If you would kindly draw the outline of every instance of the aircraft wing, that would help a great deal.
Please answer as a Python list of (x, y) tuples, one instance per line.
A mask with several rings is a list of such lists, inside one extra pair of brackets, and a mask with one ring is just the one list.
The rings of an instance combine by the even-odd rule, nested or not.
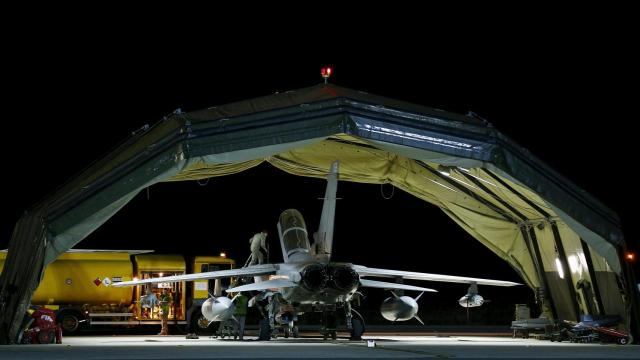
[(281, 279), (272, 279), (274, 280), (262, 281), (257, 283), (253, 283), (239, 286), (225, 290), (225, 291), (229, 293), (245, 291), (252, 291), (265, 290), (275, 288), (281, 288), (294, 287), (299, 285), (289, 280)]
[(111, 286), (116, 287), (132, 286), (137, 285), (155, 283), (188, 281), (212, 279), (239, 276), (253, 276), (275, 274), (278, 268), (278, 264), (262, 264), (241, 268), (208, 272), (171, 276), (139, 280), (113, 283)]
[(405, 279), (431, 281), (445, 282), (470, 284), (475, 283), (479, 285), (506, 286), (511, 286), (522, 285), (518, 283), (507, 281), (456, 276), (437, 274), (424, 273), (404, 271), (384, 269), (371, 268), (359, 265), (353, 265), (353, 269), (362, 277), (390, 277), (395, 278), (399, 277)]
[(387, 289), (409, 290), (431, 292), (438, 292), (433, 289), (403, 284), (394, 283), (377, 281), (365, 279), (360, 279), (360, 287), (369, 287)]

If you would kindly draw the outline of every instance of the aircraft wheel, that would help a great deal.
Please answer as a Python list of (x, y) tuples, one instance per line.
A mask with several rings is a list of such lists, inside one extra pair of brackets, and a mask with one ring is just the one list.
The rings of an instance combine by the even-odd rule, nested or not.
[(287, 328), (285, 328), (284, 331), (284, 338), (289, 338), (290, 332), (291, 331)]
[(297, 326), (293, 326), (292, 330), (292, 334), (293, 338), (298, 338), (299, 336), (299, 330)]
[(359, 313), (355, 312), (353, 312), (352, 323), (352, 327), (350, 336), (350, 340), (362, 340), (362, 334), (363, 336), (365, 330), (364, 321), (362, 317)]
[(266, 341), (270, 340), (271, 338), (271, 330), (268, 319), (261, 319), (259, 325), (259, 340)]
[(337, 332), (334, 330), (330, 332), (330, 337), (331, 335), (332, 340), (336, 340), (337, 338)]

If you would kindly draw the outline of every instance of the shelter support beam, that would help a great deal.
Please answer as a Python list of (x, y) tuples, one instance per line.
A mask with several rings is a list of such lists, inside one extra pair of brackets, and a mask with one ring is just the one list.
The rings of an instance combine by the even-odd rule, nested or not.
[[(558, 310), (553, 300), (553, 296), (550, 293), (550, 288), (548, 279), (544, 270), (541, 254), (535, 231), (532, 227), (529, 227), (529, 237), (535, 251), (536, 261), (533, 263), (538, 263), (537, 267), (538, 272), (542, 272), (541, 279), (544, 285), (545, 297), (549, 300), (549, 304), (553, 314), (554, 319), (558, 319)], [(523, 214), (486, 187), (484, 184), (474, 177), (464, 172), (460, 172), (464, 177), (475, 185), (521, 219), (522, 222), (528, 222), (529, 219)], [(575, 304), (575, 296), (573, 301)]]
[(451, 186), (464, 193), (475, 200), (494, 211), (501, 216), (506, 220), (511, 222), (517, 225), (518, 221), (515, 218), (502, 209), (489, 202), (483, 198), (479, 196), (465, 187), (445, 176), (439, 173), (439, 172), (423, 162), (417, 161), (418, 164), (442, 180), (446, 182)]
[[(4, 268), (0, 277), (0, 344), (11, 344), (18, 343), (19, 335), (22, 329), (23, 321), (33, 293), (39, 284), (41, 274), (43, 273), (44, 255), (46, 244), (45, 236), (46, 228), (44, 219), (39, 211), (33, 211), (24, 215), (17, 223), (10, 243)], [(15, 241), (22, 238), (27, 241)]]
[[(549, 293), (549, 284), (544, 269), (540, 251), (535, 233), (531, 228), (528, 234), (525, 226), (522, 222), (527, 219), (515, 209), (513, 209), (515, 214), (520, 214), (522, 221), (518, 221), (513, 215), (491, 203), (457, 182), (441, 174), (437, 171), (424, 163), (418, 162), (426, 169), (450, 185), (463, 192), (477, 201), (490, 208), (499, 214), (505, 219), (519, 225), (521, 232), (529, 253), (534, 255), (533, 261), (539, 280), (542, 284), (545, 295), (544, 301), (548, 304), (554, 320), (557, 318), (557, 311), (552, 297)], [(544, 312), (544, 305), (542, 305), (543, 309)]]
[(574, 311), (575, 319), (576, 321), (580, 321), (580, 309), (577, 300), (576, 291), (573, 282), (570, 269), (567, 263), (567, 259), (565, 250), (562, 241), (561, 236), (556, 223), (551, 221), (551, 226), (555, 245), (558, 253), (558, 257), (566, 275), (565, 279), (569, 292), (571, 298)]
[[(559, 251), (562, 249), (562, 254), (560, 260), (564, 269), (568, 269), (566, 262), (566, 257), (557, 226), (551, 218), (551, 214), (550, 214), (528, 198), (507, 183), (488, 169), (483, 169), (483, 171), (502, 186), (504, 187), (534, 209), (544, 217), (551, 223), (554, 240)], [(568, 274), (567, 278), (569, 291), (573, 300), (573, 303), (577, 317), (576, 320), (579, 320), (578, 306), (575, 291), (570, 274), (570, 272), (564, 272)], [(589, 258), (588, 266), (592, 283), (596, 282), (595, 277), (590, 273), (594, 270)], [(597, 284), (594, 287), (599, 300), (600, 295), (597, 289)], [(601, 308), (601, 301), (598, 302), (598, 307)], [(532, 230), (532, 234), (535, 235), (535, 234)]]
[[(529, 233), (527, 233), (526, 227), (523, 223), (526, 219), (526, 217), (508, 204), (502, 203), (508, 208), (512, 208), (515, 215), (519, 214), (522, 221), (518, 221), (513, 215), (495, 205), (453, 180), (437, 171), (426, 164), (418, 162), (423, 167), (453, 187), (463, 192), (477, 201), (490, 208), (507, 220), (519, 225), (526, 245), (530, 254), (534, 254), (535, 257), (533, 262), (538, 274), (539, 280), (542, 284), (545, 296), (545, 300), (549, 306), (554, 319), (557, 319), (557, 309), (549, 290), (550, 289), (547, 277), (546, 277), (539, 247), (535, 233), (533, 229), (529, 229)], [(481, 188), (485, 187), (481, 183), (474, 178), (469, 176), (476, 184), (480, 183)], [(544, 304), (543, 309), (544, 312)]]
[(626, 294), (625, 305), (628, 310), (627, 311), (629, 315), (629, 329), (634, 340), (633, 344), (640, 344), (640, 289), (637, 288), (637, 283), (631, 263), (623, 259), (627, 250), (626, 245), (618, 248), (618, 255), (622, 264), (623, 282), (626, 289)]
[[(545, 272), (540, 250), (535, 232), (532, 228), (529, 228), (527, 233), (527, 226), (524, 224), (521, 228), (522, 234), (530, 254), (534, 254), (534, 264), (543, 287), (544, 295), (544, 299), (537, 299), (543, 303), (542, 307), (544, 312), (544, 301), (548, 304), (554, 320), (558, 318), (558, 312), (554, 302), (553, 298), (549, 292), (550, 287)], [(540, 295), (536, 291), (536, 296)]]
[(589, 274), (591, 281), (591, 285), (594, 293), (599, 315), (604, 315), (605, 313), (601, 296), (595, 271), (588, 244), (586, 244), (581, 238), (580, 240), (581, 244), (587, 265)]

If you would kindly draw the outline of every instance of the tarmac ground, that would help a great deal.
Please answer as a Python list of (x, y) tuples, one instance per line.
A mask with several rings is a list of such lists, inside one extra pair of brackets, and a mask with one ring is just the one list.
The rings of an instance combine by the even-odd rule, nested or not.
[(515, 339), (510, 336), (490, 334), (478, 335), (450, 334), (442, 333), (434, 334), (404, 333), (400, 335), (386, 332), (376, 332), (364, 337), (362, 341), (349, 341), (345, 333), (340, 333), (337, 340), (324, 340), (320, 337), (304, 334), (298, 339), (277, 338), (270, 341), (257, 341), (256, 336), (248, 336), (242, 341), (201, 336), (197, 339), (187, 339), (182, 335), (163, 336), (151, 335), (96, 335), (65, 337), (62, 344), (38, 345), (18, 345), (0, 346), (0, 359), (36, 359), (40, 360), (71, 359), (296, 359), (377, 359), (448, 358), (553, 359), (640, 359), (640, 346), (636, 345), (560, 343), (533, 339)]

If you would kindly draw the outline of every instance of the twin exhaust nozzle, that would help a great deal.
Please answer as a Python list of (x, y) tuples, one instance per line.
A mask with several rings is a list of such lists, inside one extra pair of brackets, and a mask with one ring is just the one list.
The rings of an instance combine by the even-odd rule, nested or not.
[(301, 272), (301, 283), (303, 287), (309, 291), (316, 291), (328, 288), (332, 288), (341, 291), (351, 291), (356, 289), (359, 285), (359, 276), (357, 272), (349, 266), (345, 265), (337, 265), (316, 263), (306, 266)]

